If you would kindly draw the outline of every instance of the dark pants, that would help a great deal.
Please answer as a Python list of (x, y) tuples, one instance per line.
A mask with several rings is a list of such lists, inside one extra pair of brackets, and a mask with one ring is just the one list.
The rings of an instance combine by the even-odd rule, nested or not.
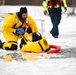
[(61, 9), (59, 8), (55, 8), (57, 9), (48, 9), (49, 15), (51, 19), (51, 21), (53, 25), (53, 27), (51, 31), (49, 32), (51, 32), (53, 36), (58, 36), (59, 35), (59, 31), (58, 26), (60, 22), (61, 18)]

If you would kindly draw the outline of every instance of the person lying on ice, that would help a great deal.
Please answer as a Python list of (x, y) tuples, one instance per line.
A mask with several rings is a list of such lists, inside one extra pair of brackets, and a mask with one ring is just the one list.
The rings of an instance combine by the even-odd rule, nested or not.
[(26, 7), (21, 7), (19, 12), (14, 13), (10, 13), (6, 14), (5, 19), (4, 17), (4, 22), (2, 28), (2, 32), (4, 37), (6, 41), (7, 42), (4, 42), (0, 41), (0, 48), (6, 50), (17, 50), (18, 46), (18, 39), (19, 39), (23, 37), (23, 40), (25, 38), (27, 40), (31, 41), (32, 40), (31, 37), (32, 33), (37, 32), (38, 32), (38, 30), (37, 26), (35, 22), (32, 18), (32, 17), (28, 15), (28, 12)]
[(32, 42), (26, 42), (26, 44), (22, 44), (21, 49), (22, 52), (36, 52), (34, 53), (46, 52), (50, 50), (49, 44), (48, 43), (45, 37), (42, 37), (40, 33), (38, 32), (36, 32), (32, 34)]

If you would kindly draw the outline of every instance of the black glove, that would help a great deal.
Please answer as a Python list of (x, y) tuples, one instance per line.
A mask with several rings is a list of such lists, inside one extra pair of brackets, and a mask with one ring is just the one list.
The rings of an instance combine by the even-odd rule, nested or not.
[(30, 27), (27, 29), (27, 33), (32, 33), (32, 29)]
[(44, 15), (48, 14), (47, 13), (46, 9), (44, 12)]
[(66, 13), (67, 10), (67, 7), (64, 7)]

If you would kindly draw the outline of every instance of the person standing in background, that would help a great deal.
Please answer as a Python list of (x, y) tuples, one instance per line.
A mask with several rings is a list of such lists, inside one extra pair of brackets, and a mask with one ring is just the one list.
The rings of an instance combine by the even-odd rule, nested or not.
[(59, 26), (61, 19), (61, 14), (62, 16), (61, 11), (62, 13), (61, 6), (65, 7), (64, 8), (66, 12), (67, 10), (67, 5), (66, 0), (45, 0), (42, 2), (42, 6), (44, 7), (44, 12), (45, 16), (47, 13), (47, 9), (49, 14), (49, 15), (51, 19), (52, 24), (53, 26), (51, 32), (50, 30), (50, 34), (55, 38), (58, 38), (59, 34), (58, 24)]

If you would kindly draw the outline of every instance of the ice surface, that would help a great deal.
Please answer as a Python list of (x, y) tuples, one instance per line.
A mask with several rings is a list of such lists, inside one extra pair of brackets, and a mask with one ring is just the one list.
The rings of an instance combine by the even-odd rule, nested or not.
[[(43, 35), (45, 36), (49, 43), (50, 44), (52, 44), (57, 45), (61, 47), (61, 53), (55, 54), (50, 54), (51, 58), (50, 56), (50, 59), (43, 59), (32, 61), (17, 61), (13, 60), (12, 62), (7, 62), (2, 59), (0, 59), (0, 75), (76, 75), (76, 50), (75, 52), (76, 46), (76, 16), (72, 16), (68, 17), (67, 16), (65, 12), (62, 16), (61, 22), (59, 26), (59, 30), (60, 34), (58, 39), (53, 38), (50, 34), (49, 31), (51, 30), (52, 26), (49, 16), (44, 16), (43, 13), (43, 8), (40, 6), (27, 6), (29, 12), (29, 16), (30, 15), (35, 18), (44, 18), (45, 20), (45, 31)], [(0, 16), (4, 16), (5, 14), (9, 12), (13, 12), (18, 11), (21, 6), (0, 6)], [(0, 49), (0, 56), (4, 55), (5, 54), (10, 52), (9, 50), (8, 52)], [(36, 21), (37, 24), (39, 28), (42, 28), (39, 25), (41, 24), (40, 21)], [(3, 42), (4, 40), (2, 35), (0, 32), (0, 40), (1, 38)], [(0, 21), (4, 20), (2, 19), (4, 18), (0, 17)], [(2, 22), (0, 22), (1, 25), (0, 26), (1, 29)], [(61, 58), (62, 55), (62, 57), (65, 56), (64, 58)], [(70, 11), (69, 7), (68, 10), (69, 11)]]

